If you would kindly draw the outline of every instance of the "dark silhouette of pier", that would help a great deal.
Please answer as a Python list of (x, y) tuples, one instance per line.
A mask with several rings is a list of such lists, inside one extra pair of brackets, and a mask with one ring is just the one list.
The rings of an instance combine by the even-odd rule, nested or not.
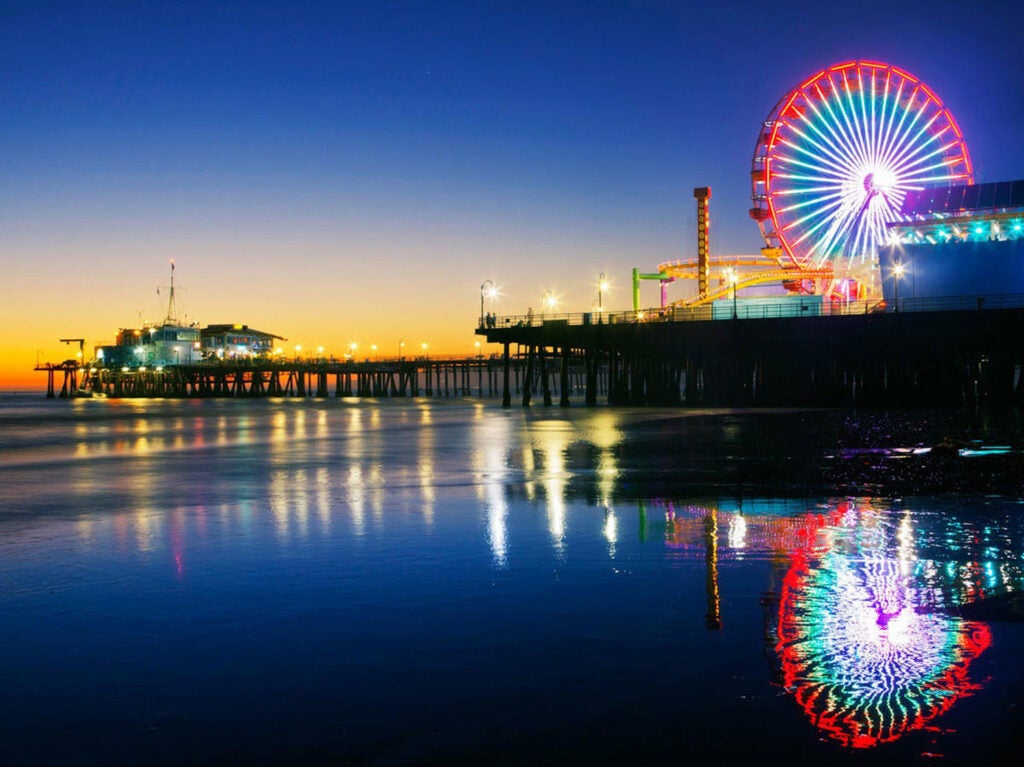
[[(1024, 295), (932, 299), (908, 299), (887, 308), (884, 304), (802, 306), (795, 301), (785, 317), (779, 310), (757, 305), (718, 307), (729, 311), (717, 318), (713, 307), (655, 309), (636, 313), (563, 315), (547, 318), (509, 317), (476, 330), (491, 343), (502, 343), (506, 365), (525, 358), (525, 378), (530, 381), (535, 368), (546, 383), (550, 366), (559, 367), (560, 405), (569, 406), (567, 379), (572, 369), (584, 369), (586, 405), (597, 404), (599, 372), (604, 377), (610, 405), (793, 406), (959, 406), (966, 403), (1015, 404), (1024, 401)], [(522, 405), (531, 405), (532, 389), (522, 390)], [(503, 405), (511, 406), (511, 390), (505, 385)], [(551, 404), (551, 391), (542, 387), (544, 405)]]
[(48, 373), (47, 398), (99, 397), (122, 398), (287, 397), (310, 398), (339, 397), (379, 398), (398, 397), (495, 397), (504, 394), (504, 386), (513, 387), (518, 393), (525, 387), (537, 390), (561, 392), (563, 386), (576, 391), (583, 391), (583, 371), (574, 366), (567, 373), (567, 382), (552, 379), (561, 372), (551, 367), (544, 382), (538, 369), (532, 372), (532, 380), (526, 380), (526, 359), (510, 359), (507, 384), (503, 359), (478, 354), (472, 358), (442, 357), (373, 361), (274, 361), (254, 359), (206, 362), (190, 365), (120, 368), (91, 367), (72, 360), (57, 364), (39, 364), (35, 370)]
[(795, 307), (786, 317), (763, 306), (733, 304), (723, 318), (711, 306), (658, 309), (634, 312), (488, 318), (475, 332), (501, 347), (502, 353), (469, 357), (428, 357), (357, 361), (244, 359), (150, 368), (96, 368), (72, 360), (35, 366), (48, 374), (47, 397), (464, 397), (501, 397), (503, 406), (540, 404), (567, 407), (581, 394), (584, 405), (596, 405), (600, 399), (614, 405), (763, 406), (919, 406), (954, 407), (972, 403), (1011, 405), (1024, 403), (1024, 296), (992, 296), (948, 299), (905, 299), (898, 306), (863, 305)]

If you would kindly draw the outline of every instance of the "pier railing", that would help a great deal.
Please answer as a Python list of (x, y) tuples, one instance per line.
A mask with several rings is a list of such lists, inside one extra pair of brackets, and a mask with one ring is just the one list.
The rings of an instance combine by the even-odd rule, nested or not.
[(889, 302), (877, 300), (838, 302), (824, 302), (810, 299), (781, 302), (746, 298), (733, 301), (725, 299), (709, 304), (693, 307), (668, 306), (643, 309), (639, 311), (552, 313), (537, 315), (513, 315), (490, 317), (480, 329), (507, 329), (519, 327), (571, 326), (660, 322), (681, 322), (738, 319), (764, 319), (829, 316), (851, 316), (878, 313), (956, 311), (974, 311), (982, 309), (1011, 309), (1024, 308), (1024, 294), (1005, 294), (1001, 295), (933, 297), (900, 297)]

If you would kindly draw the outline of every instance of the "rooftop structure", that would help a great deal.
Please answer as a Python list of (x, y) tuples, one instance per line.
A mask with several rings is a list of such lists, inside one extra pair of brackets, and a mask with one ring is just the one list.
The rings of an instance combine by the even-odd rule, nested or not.
[(922, 243), (935, 244), (954, 241), (994, 241), (1015, 240), (1024, 237), (1024, 180), (954, 186), (946, 188), (929, 188), (908, 192), (901, 207), (899, 219), (887, 225), (893, 238), (903, 244)]
[(889, 224), (890, 242), (880, 250), (884, 298), (889, 303), (917, 299), (1024, 294), (1024, 180), (1017, 180), (914, 190), (907, 193), (900, 210), (900, 219)]
[(222, 358), (264, 357), (273, 355), (275, 351), (275, 341), (286, 341), (284, 337), (250, 328), (243, 324), (213, 324), (201, 329), (201, 345), (204, 356)]

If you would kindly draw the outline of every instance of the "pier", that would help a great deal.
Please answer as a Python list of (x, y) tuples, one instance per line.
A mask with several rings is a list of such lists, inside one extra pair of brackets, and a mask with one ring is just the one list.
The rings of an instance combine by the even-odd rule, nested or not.
[[(859, 302), (840, 305), (793, 303), (784, 309), (726, 301), (694, 308), (665, 308), (634, 313), (557, 315), (542, 318), (506, 317), (476, 331), (491, 343), (502, 343), (507, 366), (525, 358), (525, 379), (537, 368), (546, 382), (550, 366), (557, 366), (562, 384), (559, 405), (569, 406), (567, 379), (573, 369), (585, 371), (585, 404), (597, 404), (599, 370), (605, 379), (609, 404), (617, 405), (764, 406), (959, 406), (967, 403), (1018, 404), (1024, 400), (1024, 295), (901, 300), (892, 304)], [(522, 391), (522, 406), (531, 405), (531, 390)], [(504, 406), (511, 406), (511, 394), (505, 386)], [(551, 391), (543, 390), (544, 404), (551, 404)]]
[[(506, 362), (496, 357), (483, 355), (465, 358), (445, 357), (373, 361), (294, 360), (290, 361), (248, 360), (208, 362), (152, 368), (96, 368), (73, 361), (38, 364), (35, 369), (47, 373), (47, 398), (101, 397), (118, 398), (296, 397), (305, 398), (343, 397), (374, 398), (403, 397), (495, 397), (524, 389), (567, 397), (572, 392), (582, 392), (585, 384), (584, 371), (575, 364), (566, 370), (564, 382), (560, 368), (527, 370), (527, 358), (516, 356)], [(606, 378), (602, 378), (601, 391), (607, 392)]]
[(672, 307), (633, 312), (494, 317), (475, 331), (502, 352), (470, 357), (430, 357), (356, 361), (315, 359), (210, 361), (161, 367), (91, 367), (72, 360), (35, 366), (48, 374), (47, 397), (219, 397), (378, 398), (401, 397), (500, 397), (503, 406), (598, 404), (645, 406), (958, 406), (969, 403), (1024, 404), (1024, 295), (937, 299), (905, 299), (896, 304), (793, 304), (784, 313), (762, 305), (724, 302), (692, 308)]

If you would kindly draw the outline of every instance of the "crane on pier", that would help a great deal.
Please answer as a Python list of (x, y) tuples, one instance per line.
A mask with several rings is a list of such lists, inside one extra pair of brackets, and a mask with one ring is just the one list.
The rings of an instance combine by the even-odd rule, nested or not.
[(77, 358), (80, 362), (84, 360), (84, 348), (85, 338), (61, 338), (60, 341), (67, 344), (77, 343), (79, 346), (79, 350)]

